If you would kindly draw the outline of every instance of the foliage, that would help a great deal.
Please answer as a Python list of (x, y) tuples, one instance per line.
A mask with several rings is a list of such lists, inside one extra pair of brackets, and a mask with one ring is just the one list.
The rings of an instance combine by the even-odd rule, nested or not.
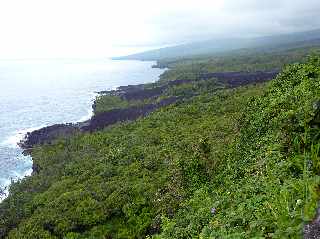
[[(319, 154), (320, 142), (319, 117), (320, 77), (320, 63), (319, 58), (311, 58), (307, 64), (297, 64), (286, 68), (271, 84), (266, 92), (261, 96), (251, 98), (240, 120), (239, 132), (234, 142), (226, 153), (224, 163), (219, 165), (212, 177), (208, 191), (213, 193), (201, 195), (211, 200), (211, 206), (217, 208), (217, 213), (212, 217), (207, 217), (206, 225), (199, 230), (190, 230), (194, 224), (201, 225), (197, 220), (200, 216), (191, 221), (188, 207), (182, 206), (173, 219), (165, 221), (163, 231), (157, 238), (192, 238), (200, 235), (200, 238), (301, 238), (304, 223), (314, 218), (319, 198), (318, 192), (320, 179), (319, 174)], [(200, 203), (191, 210), (203, 210), (205, 206), (198, 208)], [(206, 211), (208, 212), (209, 208), (208, 203)]]
[(285, 65), (303, 61), (305, 61), (307, 56), (311, 53), (316, 54), (320, 53), (320, 46), (307, 46), (309, 47), (296, 48), (288, 50), (266, 51), (243, 50), (214, 56), (203, 56), (180, 59), (169, 59), (161, 60), (159, 64), (170, 68), (170, 70), (163, 73), (161, 77), (161, 81), (164, 81), (180, 79), (198, 79), (200, 73), (215, 72), (245, 71), (260, 71), (281, 70)]
[(115, 109), (126, 108), (130, 107), (131, 106), (137, 106), (142, 105), (146, 103), (148, 103), (148, 101), (141, 101), (137, 100), (133, 101), (129, 101), (125, 100), (118, 96), (114, 95), (107, 95), (101, 94), (95, 99), (94, 110), (94, 114), (98, 114), (104, 112)]
[[(320, 184), (319, 172), (320, 166), (319, 150), (320, 98), (320, 59), (314, 56), (306, 63), (287, 66), (275, 80), (267, 84), (254, 85), (232, 89), (221, 89), (214, 80), (208, 83), (200, 82), (176, 86), (168, 89), (163, 96), (176, 95), (185, 97), (183, 101), (171, 106), (162, 108), (146, 117), (133, 122), (121, 123), (90, 134), (82, 134), (35, 148), (31, 154), (40, 172), (11, 185), (10, 196), (0, 204), (0, 237), (15, 238), (172, 238), (301, 238), (303, 225), (314, 217), (319, 197), (318, 189)], [(127, 107), (126, 103), (114, 99), (118, 107)]]

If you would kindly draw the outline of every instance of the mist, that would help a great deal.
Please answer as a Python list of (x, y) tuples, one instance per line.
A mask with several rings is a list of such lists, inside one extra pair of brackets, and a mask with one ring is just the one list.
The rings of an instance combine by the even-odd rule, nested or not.
[(318, 16), (320, 9), (320, 4), (318, 0), (310, 0), (306, 1), (298, 0), (271, 0), (262, 2), (257, 0), (230, 0), (174, 1), (164, 0), (156, 4), (148, 0), (133, 1), (117, 0), (119, 1), (81, 0), (58, 1), (40, 0), (21, 1), (0, 1), (0, 27), (1, 31), (0, 46), (0, 58), (48, 58), (71, 57), (102, 57), (132, 53), (164, 46), (218, 38), (240, 37), (245, 38), (288, 33), (316, 29), (320, 27), (320, 20)]

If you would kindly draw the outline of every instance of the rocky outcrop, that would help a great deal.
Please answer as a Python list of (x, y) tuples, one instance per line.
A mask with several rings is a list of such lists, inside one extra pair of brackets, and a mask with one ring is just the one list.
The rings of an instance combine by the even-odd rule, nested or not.
[(75, 134), (75, 133), (79, 132), (79, 128), (77, 125), (71, 124), (57, 124), (50, 126), (46, 127), (30, 132), (27, 133), (25, 137), (19, 144), (20, 147), (27, 151), (31, 149), (34, 145), (51, 143), (54, 139), (61, 138), (65, 138)]

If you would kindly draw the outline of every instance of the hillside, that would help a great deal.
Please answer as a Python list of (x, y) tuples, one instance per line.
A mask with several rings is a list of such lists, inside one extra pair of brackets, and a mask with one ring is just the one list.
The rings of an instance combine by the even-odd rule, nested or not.
[[(302, 58), (308, 51), (304, 48), (280, 54), (260, 55), (256, 54), (225, 57), (216, 62), (209, 58), (196, 58), (179, 61), (167, 60), (159, 63), (170, 67), (157, 83), (124, 88), (115, 92), (101, 92), (94, 105), (95, 118), (114, 110), (122, 110), (154, 104), (173, 97), (177, 99), (169, 105), (157, 108), (133, 121), (118, 122), (98, 129), (83, 132), (42, 145), (35, 145), (31, 152), (36, 170), (33, 175), (12, 185), (9, 197), (0, 204), (0, 238), (172, 238), (301, 238), (303, 234), (309, 239), (320, 227), (316, 221), (312, 222), (316, 215), (319, 198), (320, 174), (320, 57)], [(282, 69), (275, 79), (268, 81), (279, 70), (274, 67)], [(296, 61), (303, 62), (286, 65)]]
[(116, 57), (113, 59), (123, 59), (146, 60), (182, 59), (181, 58), (200, 56), (208, 56), (213, 55), (217, 56), (227, 54), (233, 54), (245, 51), (255, 51), (260, 53), (273, 51), (286, 50), (304, 47), (307, 46), (320, 46), (320, 30), (312, 30), (314, 31), (292, 33), (290, 34), (277, 35), (264, 37), (252, 38), (238, 38), (216, 39), (180, 45), (158, 49), (122, 57)]

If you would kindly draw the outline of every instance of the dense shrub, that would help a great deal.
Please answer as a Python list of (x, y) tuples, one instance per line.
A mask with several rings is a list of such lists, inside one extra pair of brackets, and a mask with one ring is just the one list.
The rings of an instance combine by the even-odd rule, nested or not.
[(319, 174), (320, 163), (319, 156), (320, 69), (319, 58), (314, 57), (304, 64), (296, 64), (286, 67), (275, 80), (267, 84), (248, 86), (235, 89), (216, 89), (216, 85), (200, 87), (188, 86), (172, 89), (171, 94), (176, 91), (189, 96), (190, 89), (196, 90), (199, 95), (178, 104), (163, 108), (142, 119), (130, 123), (124, 122), (94, 133), (78, 135), (71, 138), (35, 148), (32, 153), (34, 162), (39, 168), (39, 172), (14, 184), (10, 189), (10, 196), (0, 204), (0, 237), (17, 238), (203, 238), (301, 238), (303, 225), (314, 217), (319, 197), (318, 190), (320, 181)]

